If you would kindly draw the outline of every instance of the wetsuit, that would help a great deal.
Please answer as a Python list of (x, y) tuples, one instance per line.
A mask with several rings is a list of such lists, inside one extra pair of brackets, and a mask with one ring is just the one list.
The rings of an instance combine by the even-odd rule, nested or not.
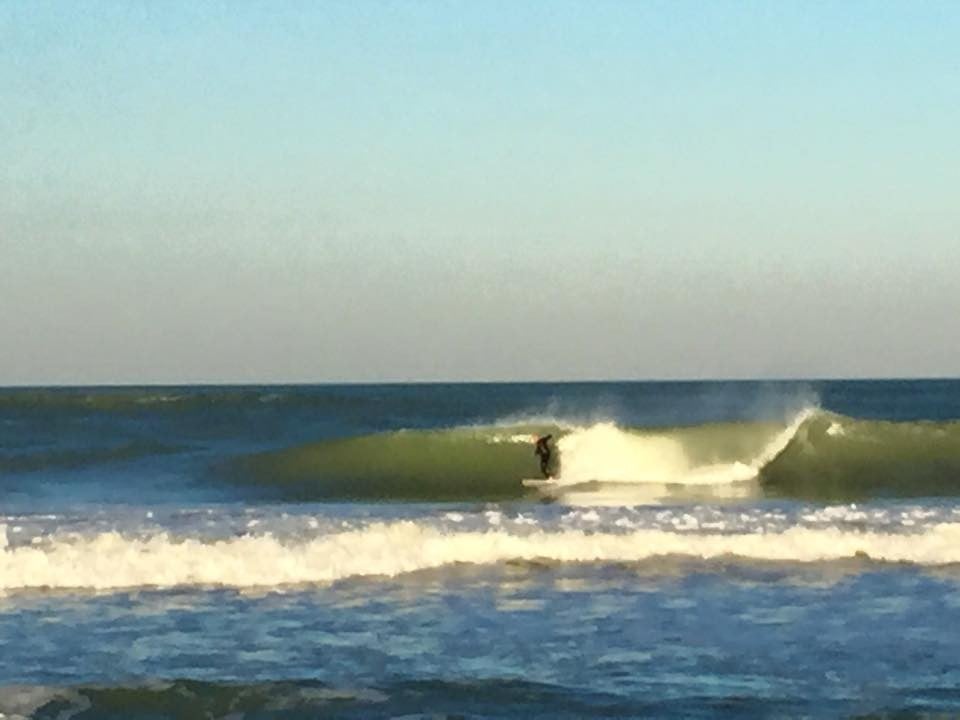
[(551, 457), (551, 450), (548, 443), (552, 436), (551, 434), (537, 439), (534, 452), (540, 459), (540, 468), (541, 472), (545, 478), (550, 478), (549, 465)]

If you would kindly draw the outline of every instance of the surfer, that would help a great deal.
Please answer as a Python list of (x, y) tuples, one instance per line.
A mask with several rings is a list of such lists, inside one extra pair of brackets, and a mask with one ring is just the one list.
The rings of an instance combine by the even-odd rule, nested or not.
[(545, 436), (536, 438), (534, 454), (538, 456), (540, 460), (540, 470), (545, 478), (550, 478), (549, 465), (551, 457), (551, 450), (549, 446), (549, 441), (553, 435), (547, 435)]

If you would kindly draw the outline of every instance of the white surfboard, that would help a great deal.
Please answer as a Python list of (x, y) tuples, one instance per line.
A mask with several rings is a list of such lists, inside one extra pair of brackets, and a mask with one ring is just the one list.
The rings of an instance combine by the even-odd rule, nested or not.
[(548, 478), (537, 478), (535, 479), (525, 479), (521, 480), (522, 486), (533, 488), (546, 488), (555, 487), (559, 485), (558, 481), (556, 479)]

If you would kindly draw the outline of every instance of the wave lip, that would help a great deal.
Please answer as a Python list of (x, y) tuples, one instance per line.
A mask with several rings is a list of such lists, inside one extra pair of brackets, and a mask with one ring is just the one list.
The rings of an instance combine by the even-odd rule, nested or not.
[(651, 528), (621, 532), (569, 529), (515, 533), (505, 529), (453, 531), (408, 520), (374, 523), (363, 527), (301, 540), (282, 540), (270, 534), (242, 536), (210, 543), (193, 538), (174, 538), (164, 532), (144, 538), (128, 538), (114, 531), (88, 537), (53, 539), (43, 544), (13, 547), (0, 542), (0, 590), (67, 588), (106, 590), (141, 587), (210, 586), (237, 587), (272, 587), (324, 583), (360, 576), (391, 576), (458, 564), (487, 565), (513, 561), (572, 563), (634, 563), (662, 557), (682, 557), (708, 560), (739, 558), (749, 561), (816, 563), (863, 557), (881, 561), (933, 566), (960, 563), (960, 522), (942, 522), (914, 531), (864, 531), (847, 528), (796, 526), (777, 532), (697, 532)]
[(844, 501), (885, 497), (960, 496), (960, 421), (942, 422), (895, 422), (858, 419), (820, 411), (804, 422), (782, 453), (765, 465), (760, 476), (765, 490), (768, 494), (832, 501)]

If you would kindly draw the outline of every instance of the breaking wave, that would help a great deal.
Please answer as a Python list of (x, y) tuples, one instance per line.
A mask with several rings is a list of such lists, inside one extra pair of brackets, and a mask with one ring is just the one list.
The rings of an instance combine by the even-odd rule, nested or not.
[(682, 557), (709, 560), (735, 557), (753, 561), (824, 562), (860, 557), (881, 561), (933, 565), (960, 563), (960, 522), (938, 522), (911, 531), (906, 528), (861, 530), (835, 526), (793, 526), (777, 531), (706, 532), (651, 528), (619, 532), (576, 529), (536, 529), (522, 533), (506, 527), (483, 530), (458, 530), (407, 520), (372, 523), (363, 527), (297, 539), (286, 539), (270, 534), (250, 534), (218, 541), (173, 537), (166, 532), (144, 537), (127, 537), (117, 532), (49, 539), (36, 545), (6, 546), (4, 534), (0, 540), (0, 589), (51, 588), (82, 588), (109, 590), (124, 588), (189, 586), (264, 587), (325, 583), (361, 576), (390, 576), (460, 564), (486, 565), (515, 561), (566, 563), (635, 563), (663, 557)]
[[(625, 489), (680, 493), (734, 491), (732, 495), (754, 494), (836, 500), (891, 496), (955, 495), (960, 491), (960, 422), (922, 422), (900, 423), (860, 420), (809, 408), (784, 423), (738, 422), (667, 428), (621, 428), (609, 422), (574, 428), (560, 423), (393, 432), (319, 442), (243, 458), (230, 468), (231, 473), (293, 499), (336, 499), (481, 500), (516, 498), (525, 494), (520, 479), (536, 477), (539, 469), (531, 447), (535, 435), (553, 433), (556, 442), (554, 495), (590, 486), (622, 493)], [(650, 498), (640, 493), (638, 501)]]

